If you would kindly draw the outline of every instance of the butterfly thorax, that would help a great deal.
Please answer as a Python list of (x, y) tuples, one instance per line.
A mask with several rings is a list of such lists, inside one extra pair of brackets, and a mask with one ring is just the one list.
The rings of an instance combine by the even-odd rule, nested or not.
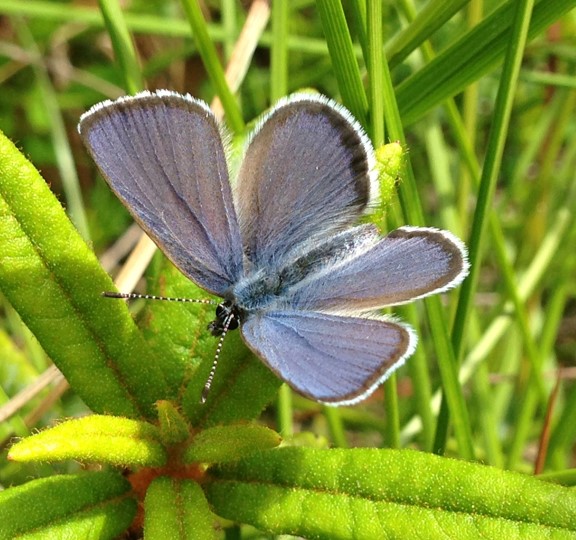
[(316, 278), (323, 269), (344, 261), (375, 241), (377, 237), (376, 230), (370, 224), (351, 228), (328, 239), (320, 245), (314, 244), (300, 246), (278, 264), (269, 263), (256, 270), (250, 271), (225, 293), (223, 302), (218, 306), (215, 319), (209, 326), (209, 330), (215, 335), (221, 335), (225, 328), (236, 329), (247, 316), (258, 312), (291, 309), (290, 301), (298, 287), (309, 277)]
[(291, 293), (308, 279), (318, 277), (325, 269), (344, 262), (375, 243), (378, 239), (378, 233), (373, 225), (362, 225), (349, 228), (333, 236), (317, 239), (312, 242), (306, 242), (294, 248), (279, 262), (269, 262), (257, 270), (249, 272), (231, 289), (229, 299), (246, 312), (262, 309), (283, 309), (290, 308)]

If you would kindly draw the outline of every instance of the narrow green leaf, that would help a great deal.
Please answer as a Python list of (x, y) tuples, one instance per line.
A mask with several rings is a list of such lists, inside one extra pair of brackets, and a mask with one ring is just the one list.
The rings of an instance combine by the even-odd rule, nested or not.
[(290, 15), (290, 2), (287, 0), (277, 0), (271, 4), (271, 22), (273, 34), (273, 40), (271, 48), (270, 69), (270, 91), (271, 103), (274, 103), (282, 97), (288, 92), (288, 39)]
[(129, 526), (136, 512), (136, 501), (128, 497), (131, 485), (120, 475), (114, 472), (92, 472), (83, 474), (62, 476), (58, 475), (29, 482), (23, 485), (0, 492), (0, 539), (27, 538), (77, 538), (98, 540), (115, 538)]
[[(438, 359), (438, 366), (442, 381), (442, 387), (447, 399), (454, 423), (454, 432), (458, 445), (460, 455), (466, 459), (474, 459), (474, 447), (472, 431), (467, 408), (462, 389), (459, 383), (456, 359), (452, 349), (445, 312), (438, 296), (433, 296), (424, 300), (434, 350)], [(403, 180), (398, 191), (402, 211), (406, 222), (412, 225), (425, 225), (424, 211), (414, 172), (411, 163), (407, 161)], [(388, 135), (393, 139), (405, 145), (406, 139), (402, 118), (388, 63), (385, 61), (383, 67), (383, 93), (384, 109), (387, 121)]]
[(99, 0), (99, 5), (106, 27), (111, 39), (117, 61), (122, 75), (124, 79), (124, 87), (129, 94), (134, 94), (144, 89), (144, 83), (135, 50), (130, 33), (126, 25), (122, 8), (118, 0)]
[[(517, 0), (510, 0), (496, 10), (428, 64), (397, 87), (397, 98), (404, 125), (410, 125), (447, 98), (455, 95), (501, 63), (510, 40), (510, 32)], [(576, 6), (576, 0), (540, 0), (535, 4), (528, 32), (529, 41), (541, 33), (544, 29)]]
[(367, 12), (367, 28), (366, 32), (368, 39), (367, 55), (365, 59), (367, 65), (368, 79), (368, 92), (370, 112), (370, 128), (369, 135), (374, 146), (378, 147), (384, 144), (385, 131), (384, 116), (384, 100), (381, 98), (384, 92), (383, 81), (383, 54), (382, 3), (380, 0), (369, 0), (366, 2)]
[(343, 102), (361, 124), (366, 128), (367, 124), (368, 100), (362, 82), (360, 71), (342, 6), (340, 1), (326, 0), (318, 0), (316, 3), (324, 31), (334, 70), (342, 97)]
[(152, 482), (147, 491), (145, 501), (145, 520), (144, 524), (145, 538), (149, 540), (161, 540), (177, 538), (181, 540), (212, 540), (218, 538), (213, 526), (214, 519), (202, 490), (197, 483), (187, 480), (180, 480), (164, 477), (159, 477)]
[(192, 36), (195, 42), (205, 67), (224, 108), (229, 126), (235, 132), (240, 132), (244, 129), (244, 124), (239, 107), (226, 81), (223, 68), (220, 63), (214, 44), (211, 39), (208, 32), (206, 22), (203, 17), (200, 7), (197, 0), (181, 0), (181, 2), (186, 14), (192, 30)]
[[(452, 350), (446, 319), (445, 311), (438, 296), (433, 296), (424, 300), (433, 344), (438, 361), (438, 365), (442, 381), (442, 386), (446, 396), (454, 422), (454, 430), (458, 445), (460, 455), (467, 459), (474, 459), (474, 448), (472, 432), (465, 400), (458, 379), (457, 366), (455, 356)], [(424, 212), (417, 183), (411, 163), (407, 160), (403, 180), (398, 191), (402, 211), (406, 222), (412, 225), (425, 225)], [(406, 138), (388, 63), (384, 60), (382, 73), (384, 112), (386, 118), (388, 135), (393, 139), (405, 145)]]
[[(290, 24), (290, 0), (275, 0), (271, 5), (271, 28), (273, 39), (270, 51), (270, 102), (274, 103), (288, 93), (289, 61), (289, 55), (288, 40)], [(277, 395), (277, 422), (279, 431), (285, 434), (291, 432), (293, 421), (292, 393), (290, 389), (283, 385)]]
[(426, 3), (418, 12), (416, 16), (405, 29), (397, 34), (386, 46), (386, 52), (390, 68), (397, 66), (402, 61), (420, 45), (439, 29), (457, 13), (462, 8), (471, 1), (469, 0), (433, 0)]
[(160, 441), (160, 433), (157, 427), (146, 422), (117, 417), (93, 415), (64, 422), (52, 428), (48, 428), (17, 443), (9, 450), (8, 459), (21, 462), (56, 461), (74, 459), (83, 462), (94, 462), (107, 463), (122, 466), (160, 466), (166, 463), (166, 453)]
[(423, 538), (444, 540), (448, 538), (497, 540), (517, 538), (538, 540), (542, 538), (576, 539), (576, 492), (529, 477), (474, 463), (454, 460), (412, 451), (365, 449), (343, 450), (321, 450), (293, 447), (270, 450), (218, 468), (213, 471), (219, 479), (206, 488), (208, 500), (219, 515), (278, 534), (285, 533), (325, 539)]
[(0, 133), (0, 288), (73, 387), (92, 410), (124, 416), (154, 415), (153, 403), (168, 393), (163, 375), (133, 322), (123, 302), (112, 302), (100, 296), (102, 291), (113, 290), (113, 283), (100, 267), (94, 255), (73, 227), (56, 198), (34, 168), (5, 136)]
[[(289, 55), (288, 40), (290, 24), (290, 0), (275, 0), (271, 5), (271, 28), (273, 39), (270, 52), (270, 102), (274, 103), (287, 94), (289, 90), (288, 84), (289, 70)], [(291, 432), (293, 413), (291, 389), (281, 386), (277, 396), (277, 422), (279, 431), (285, 435)]]
[[(469, 321), (472, 304), (478, 284), (482, 248), (485, 241), (489, 213), (493, 205), (493, 199), (498, 178), (514, 100), (516, 93), (516, 85), (520, 69), (529, 28), (534, 0), (519, 0), (513, 13), (512, 29), (495, 106), (494, 122), (491, 127), (485, 161), (482, 171), (468, 247), (470, 263), (470, 273), (462, 285), (453, 326), (452, 344), (456, 361), (459, 364), (463, 355), (466, 331)], [(447, 411), (442, 406), (434, 445), (434, 449), (444, 449), (447, 438)]]
[(201, 431), (194, 438), (190, 446), (185, 452), (184, 459), (186, 463), (198, 462), (205, 463), (219, 463), (237, 460), (259, 451), (276, 447), (280, 444), (281, 438), (279, 434), (268, 428), (257, 425), (230, 425), (228, 426), (218, 426)]

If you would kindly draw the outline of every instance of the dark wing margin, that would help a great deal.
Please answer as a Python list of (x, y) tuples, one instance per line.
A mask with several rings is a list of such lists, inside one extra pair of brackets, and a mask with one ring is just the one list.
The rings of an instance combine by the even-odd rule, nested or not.
[(315, 312), (272, 312), (251, 316), (241, 326), (242, 334), (247, 344), (264, 362), (268, 367), (297, 392), (313, 400), (334, 406), (354, 404), (366, 398), (396, 369), (414, 352), (417, 339), (412, 329), (408, 326), (389, 320), (370, 318), (344, 317)]
[(324, 97), (307, 94), (297, 94), (280, 101), (261, 121), (249, 140), (238, 176), (236, 191), (243, 242), (248, 256), (257, 268), (278, 264), (293, 249), (312, 239), (325, 238), (355, 222), (362, 213), (376, 192), (373, 147), (361, 127), (346, 109)]
[(141, 92), (135, 96), (97, 104), (81, 117), (78, 128), (82, 139), (105, 179), (142, 228), (185, 275), (207, 291), (221, 295), (242, 275), (242, 248), (240, 234), (234, 207), (223, 145), (217, 122), (206, 104), (191, 97), (167, 91)]
[(469, 266), (465, 246), (458, 238), (446, 231), (432, 228), (410, 227), (401, 227), (373, 244), (364, 244), (352, 255), (322, 269), (296, 284), (288, 293), (288, 305), (294, 309), (330, 311), (341, 313), (358, 313), (407, 302), (449, 289), (461, 283), (468, 273)]

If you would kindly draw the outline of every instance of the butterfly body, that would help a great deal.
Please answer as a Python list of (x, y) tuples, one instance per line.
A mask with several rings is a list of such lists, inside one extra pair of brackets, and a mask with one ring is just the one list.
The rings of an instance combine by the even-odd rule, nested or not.
[(377, 183), (372, 145), (359, 125), (345, 109), (326, 98), (301, 95), (282, 100), (264, 117), (249, 138), (236, 181), (230, 184), (220, 127), (204, 102), (164, 90), (97, 104), (81, 118), (79, 129), (85, 143), (108, 183), (140, 225), (185, 275), (205, 290), (224, 298), (209, 329), (216, 336), (239, 326), (244, 341), (270, 369), (304, 396), (332, 405), (351, 404), (365, 398), (414, 351), (417, 336), (409, 326), (374, 312), (381, 307), (400, 304), (458, 285), (467, 274), (468, 265), (464, 245), (450, 233), (432, 228), (403, 227), (383, 238), (374, 226), (355, 224), (376, 197)]

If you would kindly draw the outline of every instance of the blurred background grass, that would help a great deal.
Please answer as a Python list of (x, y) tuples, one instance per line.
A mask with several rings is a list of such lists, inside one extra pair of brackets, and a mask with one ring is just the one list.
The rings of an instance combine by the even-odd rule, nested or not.
[[(114, 273), (124, 251), (107, 251), (130, 225), (129, 216), (96, 173), (76, 134), (78, 116), (98, 101), (143, 89), (167, 88), (210, 100), (219, 95), (231, 129), (238, 135), (280, 96), (309, 87), (344, 103), (363, 124), (377, 145), (399, 139), (407, 150), (398, 193), (387, 210), (389, 228), (406, 223), (448, 228), (470, 244), (475, 274), (464, 287), (445, 296), (396, 311), (416, 326), (422, 342), (415, 357), (366, 406), (326, 411), (285, 391), (271, 411), (277, 413), (277, 428), (284, 432), (311, 430), (338, 445), (408, 446), (481, 460), (500, 467), (557, 474), (560, 478), (574, 463), (576, 424), (576, 342), (574, 189), (576, 156), (575, 0), (469, 1), (335, 2), (324, 0), (273, 1), (269, 22), (265, 2), (252, 34), (258, 43), (234, 99), (219, 68), (228, 64), (252, 4), (238, 1), (74, 1), (0, 0), (0, 129), (15, 142), (41, 172), (81, 232)], [(42, 374), (50, 362), (7, 303), (3, 301), (0, 334), (0, 403), (7, 403)], [(81, 413), (85, 408), (72, 392), (58, 393), (51, 385), (24, 399), (20, 408), (0, 425), (0, 439), (5, 445), (11, 435), (22, 435), (57, 418)], [(1, 460), (0, 481), (13, 484), (24, 471)]]

